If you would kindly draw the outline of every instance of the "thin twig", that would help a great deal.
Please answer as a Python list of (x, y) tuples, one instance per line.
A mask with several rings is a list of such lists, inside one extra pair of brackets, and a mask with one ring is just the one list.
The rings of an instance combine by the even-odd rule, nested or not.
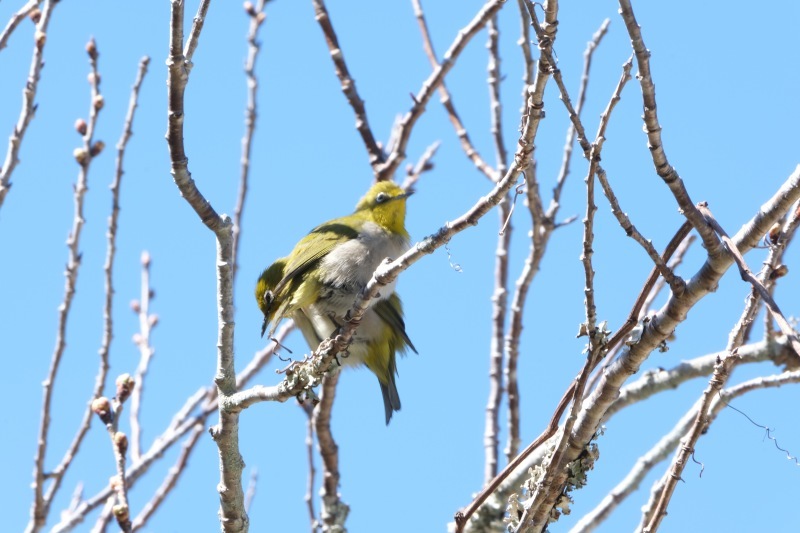
[[(512, 212), (512, 204), (508, 195), (498, 206), (499, 228), (495, 254), (494, 287), (492, 298), (492, 326), (490, 351), (489, 394), (486, 408), (484, 438), (485, 457), (484, 462), (484, 484), (488, 482), (497, 475), (499, 450), (499, 414), (503, 394), (504, 334), (507, 312), (508, 294), (509, 250), (513, 231), (510, 219)], [(500, 176), (505, 174), (507, 169), (507, 156), (502, 133), (502, 108), (500, 100), (500, 84), (501, 78), (499, 48), (499, 33), (496, 14), (487, 25), (489, 58), (487, 72), (490, 98), (491, 132), (494, 140), (497, 163), (496, 175)]]
[(408, 192), (412, 192), (417, 182), (423, 173), (427, 172), (433, 169), (434, 165), (432, 159), (436, 153), (440, 145), (439, 140), (430, 145), (419, 159), (416, 165), (412, 167), (409, 164), (406, 177), (401, 186), (402, 189)]
[[(625, 500), (637, 490), (644, 479), (654, 468), (674, 451), (680, 440), (696, 417), (698, 404), (695, 404), (668, 433), (663, 436), (649, 451), (639, 457), (629, 472), (603, 499), (594, 509), (582, 517), (576, 525), (571, 529), (569, 533), (590, 533), (600, 526)], [(800, 382), (800, 371), (792, 371), (769, 377), (759, 377), (721, 391), (714, 401), (709, 411), (709, 420), (713, 421), (726, 405), (726, 401), (740, 396), (748, 392)]]
[(314, 417), (313, 419), (314, 408), (310, 402), (304, 402), (299, 404), (306, 414), (307, 418), (307, 430), (305, 442), (307, 452), (308, 468), (308, 473), (306, 491), (304, 498), (308, 510), (310, 523), (310, 529), (311, 533), (318, 533), (319, 529), (319, 522), (317, 519), (314, 506), (314, 491), (316, 471), (314, 464)]
[(736, 245), (712, 215), (710, 210), (706, 204), (700, 204), (698, 208), (710, 225), (723, 241), (738, 267), (742, 280), (751, 284), (754, 290), (765, 304), (768, 310), (778, 325), (782, 332), (791, 343), (796, 353), (800, 358), (800, 341), (795, 331), (783, 314), (769, 291), (765, 288), (764, 284), (776, 266), (774, 262), (775, 249), (771, 250), (765, 265), (769, 268), (769, 272), (764, 272), (759, 280), (751, 272)]
[[(664, 517), (669, 503), (689, 457), (693, 455), (696, 444), (702, 434), (706, 432), (712, 420), (708, 415), (712, 402), (725, 385), (734, 367), (741, 362), (737, 352), (743, 343), (744, 332), (748, 324), (753, 321), (759, 308), (758, 301), (764, 295), (755, 287), (760, 284), (753, 277), (753, 287), (740, 317), (730, 333), (725, 352), (721, 357), (716, 358), (712, 377), (697, 404), (691, 426), (686, 432), (677, 451), (670, 467), (661, 482), (661, 487), (654, 501), (655, 505), (643, 508), (643, 523), (647, 524), (642, 531), (649, 533), (655, 533)], [(720, 236), (724, 239), (732, 254), (739, 255), (733, 243), (719, 226), (705, 207), (700, 207), (700, 211), (710, 222)], [(761, 275), (764, 280), (771, 269), (770, 265), (772, 258), (768, 258)]]
[(158, 316), (149, 314), (150, 300), (153, 293), (150, 286), (150, 273), (151, 257), (148, 251), (144, 251), (141, 255), (141, 283), (140, 300), (132, 302), (132, 307), (138, 316), (139, 322), (139, 333), (134, 336), (134, 341), (140, 352), (140, 357), (134, 379), (137, 385), (132, 393), (130, 421), (131, 433), (131, 461), (137, 461), (141, 456), (141, 404), (144, 387), (144, 380), (147, 374), (150, 362), (155, 352), (150, 341), (152, 329), (158, 324)]
[[(181, 438), (196, 427), (203, 428), (208, 417), (218, 409), (215, 387), (206, 387), (200, 389), (186, 400), (183, 406), (176, 413), (166, 430), (156, 438), (151, 446), (138, 462), (134, 462), (127, 470), (128, 487), (134, 486), (137, 480)], [(111, 489), (107, 487), (91, 498), (81, 503), (72, 511), (62, 515), (61, 522), (54, 527), (53, 533), (62, 533), (70, 530), (82, 522), (85, 516), (104, 503), (111, 495)], [(276, 346), (271, 346), (256, 353), (250, 363), (237, 377), (237, 387), (242, 387), (248, 383), (258, 371), (270, 361)], [(292, 321), (286, 321), (275, 336), (280, 344), (294, 328)], [(199, 439), (187, 437), (184, 445), (187, 455), (191, 453)], [(206, 402), (199, 408), (199, 412), (192, 414), (201, 402)], [(175, 475), (180, 476), (186, 469), (179, 469)], [(166, 486), (166, 478), (161, 487)], [(172, 477), (172, 469), (168, 475)], [(143, 510), (147, 509), (147, 504)]]
[(38, 6), (41, 4), (42, 0), (29, 0), (26, 4), (11, 16), (7, 24), (0, 34), (0, 50), (4, 49), (7, 45), (8, 40), (13, 32), (23, 20), (29, 16), (33, 18), (41, 16), (41, 12), (38, 11)]
[(245, 510), (249, 513), (257, 491), (258, 476), (258, 472), (257, 468), (252, 468), (247, 487), (245, 494)]
[[(44, 526), (52, 500), (59, 488), (63, 479), (63, 475), (71, 460), (63, 461), (59, 466), (60, 470), (54, 476), (46, 494), (44, 494), (45, 462), (49, 432), (50, 417), (54, 385), (66, 345), (66, 328), (76, 287), (78, 274), (81, 262), (80, 239), (84, 223), (83, 209), (89, 170), (93, 158), (101, 152), (104, 145), (101, 141), (94, 141), (94, 132), (99, 112), (103, 105), (103, 98), (99, 90), (100, 77), (97, 68), (97, 59), (98, 55), (95, 42), (92, 38), (87, 45), (91, 71), (90, 75), (91, 97), (88, 122), (81, 122), (77, 129), (82, 136), (82, 147), (73, 151), (80, 168), (77, 181), (74, 188), (74, 216), (71, 230), (67, 240), (68, 256), (65, 278), (65, 289), (63, 301), (59, 307), (56, 342), (47, 376), (43, 384), (43, 398), (34, 469), (34, 500), (31, 511), (31, 519), (25, 531), (35, 532)], [(79, 429), (78, 434), (69, 449), (77, 449), (86, 430)], [(49, 1), (44, 8), (49, 9)]]
[(391, 179), (395, 172), (406, 156), (405, 151), (415, 123), (423, 113), (430, 99), (438, 87), (455, 64), (459, 56), (473, 36), (484, 27), (505, 3), (505, 0), (489, 0), (481, 9), (467, 26), (461, 29), (439, 64), (424, 82), (420, 90), (413, 98), (413, 104), (411, 108), (401, 119), (398, 126), (397, 141), (385, 162), (373, 168), (376, 172), (376, 179), (380, 181)]
[(192, 67), (192, 61), (193, 55), (199, 43), (199, 38), (205, 22), (205, 18), (210, 4), (210, 0), (201, 0), (196, 14), (193, 20), (192, 27), (189, 36), (186, 40), (185, 47), (183, 50), (183, 55), (185, 59), (187, 71), (190, 71)]
[[(769, 246), (775, 248), (775, 256), (776, 266), (781, 264), (787, 247), (792, 241), (800, 225), (800, 202), (792, 209), (792, 214), (784, 224), (772, 227), (768, 234), (769, 242)], [(774, 337), (773, 320), (769, 313), (765, 313), (764, 320), (765, 337), (770, 338)], [(772, 296), (776, 287), (777, 281), (781, 276), (777, 275), (777, 272), (773, 271), (773, 273), (769, 275), (765, 284), (769, 291)], [(745, 337), (749, 336), (750, 330), (745, 332)]]
[[(645, 319), (652, 309), (653, 303), (666, 284), (664, 278), (658, 275), (658, 269), (654, 268), (652, 272), (657, 278), (648, 292), (641, 301), (641, 305), (638, 311), (638, 315), (635, 319), (635, 325), (642, 327), (646, 324)], [(593, 389), (602, 374), (608, 366), (616, 357), (624, 347), (625, 343), (618, 343), (609, 349), (594, 375), (591, 379), (588, 386), (589, 390)], [(696, 239), (696, 235), (690, 234), (685, 238), (675, 250), (671, 260), (669, 260), (667, 264), (670, 270), (674, 272), (681, 263), (684, 257), (691, 245)], [(628, 316), (628, 323), (634, 323), (634, 317)], [(690, 224), (686, 221), (685, 227), (687, 231), (691, 228)]]
[[(9, 143), (4, 162), (0, 171), (0, 207), (2, 207), (5, 198), (11, 186), (10, 180), (14, 169), (19, 162), (18, 156), (21, 144), (28, 126), (35, 115), (36, 108), (35, 99), (42, 69), (44, 65), (43, 56), (44, 48), (47, 38), (48, 25), (50, 20), (53, 8), (58, 4), (58, 0), (44, 0), (44, 5), (41, 11), (34, 35), (34, 44), (28, 76), (23, 90), (21, 110), (15, 126), (9, 138)], [(34, 516), (32, 521), (38, 523), (38, 516)]]
[(204, 432), (204, 425), (201, 423), (196, 423), (192, 428), (189, 436), (185, 439), (180, 453), (175, 463), (169, 470), (167, 475), (150, 500), (145, 504), (140, 512), (133, 521), (132, 526), (132, 531), (137, 531), (144, 527), (152, 516), (158, 509), (172, 490), (177, 486), (177, 482), (180, 476), (186, 469), (189, 458), (196, 444)]
[(110, 482), (116, 501), (111, 511), (123, 533), (131, 533), (130, 509), (127, 495), (126, 466), (126, 456), (129, 445), (127, 435), (117, 429), (124, 402), (129, 398), (132, 391), (136, 388), (136, 384), (129, 374), (122, 374), (116, 378), (116, 396), (110, 401), (104, 397), (100, 397), (94, 400), (91, 405), (92, 410), (105, 425), (111, 441), (116, 467), (116, 476), (112, 477)]
[[(103, 335), (99, 351), (100, 361), (90, 402), (102, 395), (109, 366), (108, 358), (113, 332), (112, 308), (114, 291), (112, 280), (114, 257), (115, 257), (120, 186), (123, 173), (122, 163), (125, 146), (132, 133), (132, 121), (140, 87), (147, 70), (149, 58), (145, 57), (140, 62), (135, 83), (132, 90), (131, 99), (121, 138), (117, 145), (116, 172), (110, 188), (112, 193), (112, 209), (108, 220), (107, 241), (107, 249), (104, 267), (105, 288), (104, 319)], [(93, 415), (90, 406), (87, 406), (76, 434), (58, 466), (51, 472), (51, 477), (56, 479), (62, 477), (76, 455), (88, 431)], [(53, 482), (45, 496), (45, 501), (51, 501), (57, 492), (58, 484)], [(78, 124), (80, 130), (80, 120)]]
[[(562, 162), (553, 192), (553, 196), (547, 214), (548, 218), (553, 219), (560, 205), (560, 197), (565, 181), (569, 174), (574, 143), (577, 131), (575, 125), (571, 122), (567, 132), (566, 140), (563, 151)], [(585, 101), (589, 79), (589, 74), (594, 53), (608, 30), (611, 20), (607, 18), (593, 35), (584, 52), (584, 63), (575, 111), (576, 115), (580, 117)]]
[(233, 274), (234, 284), (238, 268), (238, 256), (242, 219), (248, 188), (252, 144), (257, 120), (257, 98), (258, 80), (255, 69), (256, 63), (260, 49), (260, 44), (258, 40), (258, 32), (266, 18), (264, 8), (267, 0), (259, 0), (257, 6), (247, 3), (250, 10), (246, 11), (250, 18), (250, 25), (247, 39), (248, 45), (248, 53), (244, 69), (247, 82), (247, 104), (245, 114), (245, 130), (242, 140), (241, 171), (239, 188), (233, 219)]
[(656, 172), (669, 188), (683, 214), (691, 223), (702, 239), (704, 247), (713, 255), (720, 252), (720, 242), (714, 233), (706, 224), (702, 216), (698, 211), (675, 168), (668, 162), (662, 141), (661, 133), (662, 129), (658, 121), (655, 88), (650, 69), (650, 52), (646, 47), (641, 34), (641, 29), (636, 20), (629, 0), (619, 0), (620, 12), (629, 34), (639, 70), (637, 77), (641, 85), (643, 97), (643, 115), (648, 142), (648, 149), (651, 155)]
[[(494, 169), (483, 160), (472, 142), (468, 132), (456, 110), (454, 103), (444, 80), (438, 86), (441, 102), (447, 112), (452, 125), (460, 142), (462, 149), (470, 160), (474, 163), (477, 169), (493, 181), (497, 181), (497, 175)], [(440, 66), (434, 48), (420, 0), (412, 0), (415, 15), (419, 25), (423, 42), (423, 48), (434, 70)], [(396, 142), (389, 145), (395, 146)]]
[(340, 46), (328, 12), (323, 0), (313, 0), (315, 18), (323, 32), (336, 72), (341, 84), (341, 89), (353, 110), (356, 118), (356, 128), (362, 138), (369, 156), (370, 163), (377, 177), (377, 169), (386, 159), (374, 136), (368, 121), (364, 102), (359, 95), (355, 83), (345, 61), (344, 54)]

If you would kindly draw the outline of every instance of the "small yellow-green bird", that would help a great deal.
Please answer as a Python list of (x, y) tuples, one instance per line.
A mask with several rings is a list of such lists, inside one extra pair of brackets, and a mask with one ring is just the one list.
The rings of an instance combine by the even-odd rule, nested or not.
[[(261, 274), (256, 285), (255, 296), (264, 317), (262, 336), (271, 323), (270, 338), (282, 318), (293, 318), (312, 350), (343, 324), (359, 293), (366, 285), (381, 262), (386, 258), (396, 258), (409, 249), (409, 234), (404, 227), (407, 193), (393, 182), (383, 181), (372, 186), (350, 215), (331, 220), (315, 228), (297, 244), (289, 255), (276, 261)], [(401, 407), (395, 381), (397, 352), (404, 353), (408, 347), (417, 353), (405, 330), (401, 300), (394, 292), (394, 282), (381, 289), (379, 297), (371, 301), (354, 336), (346, 357), (340, 359), (343, 363), (355, 365), (363, 364), (377, 376), (383, 396), (387, 426), (393, 413)]]

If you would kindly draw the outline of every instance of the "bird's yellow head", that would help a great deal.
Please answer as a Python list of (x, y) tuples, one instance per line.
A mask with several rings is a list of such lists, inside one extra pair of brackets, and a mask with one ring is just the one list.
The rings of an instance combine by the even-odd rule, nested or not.
[(408, 238), (408, 233), (405, 228), (406, 200), (412, 193), (407, 192), (392, 181), (383, 181), (374, 184), (356, 206), (355, 215), (363, 216), (384, 228), (392, 234), (398, 234)]
[(255, 291), (255, 296), (259, 307), (264, 315), (264, 321), (262, 327), (262, 337), (269, 323), (273, 321), (277, 306), (275, 291), (277, 286), (283, 277), (286, 263), (286, 257), (278, 260), (269, 267), (263, 271), (258, 280)]

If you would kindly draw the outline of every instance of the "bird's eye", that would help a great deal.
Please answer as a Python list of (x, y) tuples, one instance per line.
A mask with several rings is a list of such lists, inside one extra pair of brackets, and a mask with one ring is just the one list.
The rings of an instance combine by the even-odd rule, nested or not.
[(376, 197), (375, 199), (376, 203), (380, 204), (385, 202), (389, 200), (391, 198), (388, 194), (384, 192), (380, 192)]

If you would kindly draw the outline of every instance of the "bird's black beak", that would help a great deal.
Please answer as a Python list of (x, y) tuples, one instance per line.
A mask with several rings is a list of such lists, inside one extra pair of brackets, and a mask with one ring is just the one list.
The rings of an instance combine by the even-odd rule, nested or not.
[(265, 315), (262, 325), (261, 332), (261, 337), (263, 338), (264, 335), (267, 327), (267, 316)]

